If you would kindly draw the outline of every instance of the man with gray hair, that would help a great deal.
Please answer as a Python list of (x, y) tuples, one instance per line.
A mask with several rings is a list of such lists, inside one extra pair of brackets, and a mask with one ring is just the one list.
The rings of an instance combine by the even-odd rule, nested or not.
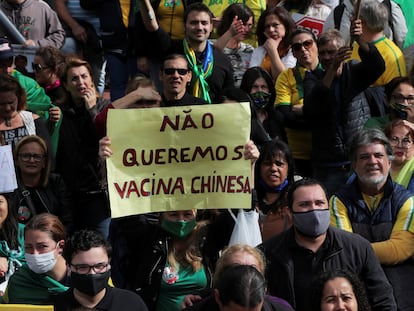
[(411, 288), (414, 280), (414, 265), (413, 261), (414, 249), (414, 200), (411, 193), (400, 185), (392, 181), (390, 174), (391, 161), (393, 156), (391, 145), (383, 132), (378, 129), (365, 129), (356, 134), (350, 145), (350, 152), (352, 167), (356, 175), (355, 179), (340, 190), (330, 199), (331, 219), (331, 225), (352, 232), (359, 234), (370, 241), (376, 255), (383, 267), (384, 271), (393, 287), (396, 300), (399, 310), (414, 310), (414, 299)]
[[(396, 77), (406, 75), (406, 64), (404, 56), (399, 47), (392, 41), (383, 34), (388, 20), (388, 12), (385, 6), (376, 0), (364, 0), (361, 2), (360, 13), (360, 18), (362, 22), (362, 39), (366, 42), (374, 44), (381, 54), (386, 64), (386, 69), (373, 85), (378, 86), (382, 86), (386, 84)], [(354, 44), (354, 45), (351, 57), (353, 59), (361, 60), (358, 52), (358, 44)]]

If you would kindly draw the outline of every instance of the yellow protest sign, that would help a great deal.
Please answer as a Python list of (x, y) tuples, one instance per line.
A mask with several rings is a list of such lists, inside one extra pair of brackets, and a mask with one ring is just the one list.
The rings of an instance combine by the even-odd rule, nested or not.
[(251, 180), (250, 161), (244, 159), (243, 151), (250, 134), (250, 107), (248, 103), (231, 103), (233, 104), (203, 105), (180, 107), (131, 109), (110, 109), (108, 113), (107, 130), (112, 142), (111, 147), (113, 154), (107, 161), (108, 185), (112, 215), (114, 218), (143, 213), (173, 210), (200, 209), (250, 208), (250, 184)]

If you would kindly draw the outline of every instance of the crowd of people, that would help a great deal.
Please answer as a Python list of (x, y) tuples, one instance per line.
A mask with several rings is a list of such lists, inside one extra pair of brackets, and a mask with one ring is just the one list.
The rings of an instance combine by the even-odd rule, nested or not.
[[(207, 0), (162, 1), (144, 0), (2, 0), (0, 8), (0, 145), (10, 145), (14, 163), (17, 187), (13, 192), (0, 192), (0, 303), (17, 304), (54, 305), (55, 310), (186, 310), (409, 311), (414, 310), (414, 298), (410, 290), (414, 275), (414, 68), (407, 54), (413, 37), (402, 0), (268, 0), (263, 8), (251, 0), (223, 5)], [(237, 211), (217, 210), (213, 205), (202, 211), (186, 205), (182, 209), (112, 218), (107, 186), (106, 161), (118, 151), (107, 133), (108, 112), (112, 109), (142, 109), (196, 105), (236, 105), (247, 101), (250, 106), (250, 137), (244, 147), (244, 158), (252, 163), (251, 209), (259, 214), (261, 245), (229, 244), (235, 225)], [(322, 28), (309, 29), (297, 24), (298, 16), (307, 16), (325, 24)], [(29, 54), (18, 56), (17, 47)]]

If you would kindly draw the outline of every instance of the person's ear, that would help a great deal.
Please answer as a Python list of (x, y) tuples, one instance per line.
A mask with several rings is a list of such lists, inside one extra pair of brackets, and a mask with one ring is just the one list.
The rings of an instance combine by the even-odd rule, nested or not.
[(63, 240), (58, 241), (57, 246), (57, 247), (59, 254), (62, 254), (65, 242), (65, 240), (61, 239)]

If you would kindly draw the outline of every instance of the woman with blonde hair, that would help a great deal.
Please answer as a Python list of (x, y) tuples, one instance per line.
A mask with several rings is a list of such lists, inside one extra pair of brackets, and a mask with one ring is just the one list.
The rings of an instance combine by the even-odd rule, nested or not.
[(17, 214), (19, 222), (24, 224), (28, 222), (34, 215), (42, 213), (50, 213), (58, 216), (66, 228), (67, 232), (71, 232), (72, 222), (72, 198), (62, 178), (57, 174), (50, 172), (51, 165), (51, 161), (47, 145), (43, 139), (37, 135), (25, 136), (19, 143), (14, 150), (14, 158), (18, 182), (18, 187), (15, 191), (17, 202)]
[[(237, 306), (248, 307), (258, 307), (254, 310), (261, 310), (286, 311), (293, 310), (289, 304), (284, 300), (277, 297), (265, 295), (265, 287), (260, 289), (261, 293), (260, 303), (255, 304), (254, 306), (248, 305), (243, 305), (248, 302), (241, 298), (247, 294), (255, 296), (253, 288), (250, 286), (251, 282), (259, 282), (256, 284), (264, 284), (265, 262), (263, 254), (259, 249), (243, 244), (235, 244), (224, 250), (217, 262), (213, 285), (214, 293), (203, 299), (198, 295), (190, 295), (186, 296), (182, 306), (188, 308), (185, 310), (210, 311), (223, 310), (223, 304), (229, 307), (228, 302), (233, 301)], [(232, 299), (222, 299), (223, 292), (227, 286), (222, 286), (228, 282), (224, 280), (231, 276), (233, 287), (229, 290), (235, 293), (226, 292), (226, 295)], [(237, 270), (240, 274), (251, 274), (249, 275), (228, 276), (228, 271), (238, 266), (250, 267)], [(253, 271), (257, 269), (257, 276)]]

